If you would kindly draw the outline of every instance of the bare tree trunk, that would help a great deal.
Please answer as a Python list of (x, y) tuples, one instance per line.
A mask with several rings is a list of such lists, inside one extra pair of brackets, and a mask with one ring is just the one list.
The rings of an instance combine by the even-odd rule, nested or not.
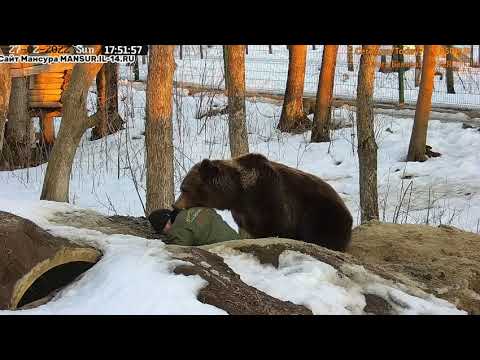
[(322, 62), (317, 92), (316, 106), (314, 116), (312, 133), (311, 138), (311, 142), (329, 142), (330, 138), (329, 134), (331, 114), (331, 107), (334, 85), (336, 62), (338, 49), (338, 45), (324, 45), (323, 49)]
[(417, 101), (413, 128), (412, 130), (408, 152), (407, 161), (425, 161), (426, 157), (425, 153), (426, 149), (426, 142), (428, 123), (431, 106), (431, 99), (433, 90), (436, 61), (435, 57), (437, 48), (437, 45), (425, 45), (424, 48), (422, 73), (421, 78), (419, 92)]
[(183, 45), (179, 45), (179, 52), (180, 60), (183, 60)]
[(272, 45), (268, 45), (269, 49), (269, 54), (272, 54), (273, 52)]
[(200, 56), (202, 60), (204, 57), (203, 50), (203, 46), (201, 45), (199, 45), (200, 51)]
[(244, 45), (226, 45), (227, 71), (228, 112), (229, 134), (230, 150), (232, 158), (249, 153), (248, 136), (246, 125), (245, 89), (245, 56)]
[(361, 213), (361, 222), (363, 223), (370, 220), (379, 218), (377, 186), (377, 145), (375, 141), (374, 127), (373, 96), (375, 76), (376, 57), (379, 47), (378, 45), (362, 45), (362, 53), (358, 77), (357, 94), (357, 122), (358, 144), (359, 170), (360, 199)]
[(41, 200), (47, 200), (63, 202), (68, 202), (69, 198), (69, 183), (73, 161), (78, 146), (84, 132), (89, 128), (95, 125), (97, 121), (97, 114), (88, 117), (86, 109), (86, 102), (89, 89), (102, 65), (101, 63), (89, 64), (84, 63), (80, 64), (76, 64), (72, 72), (69, 84), (62, 96), (63, 110), (63, 114), (58, 136), (53, 147), (48, 164), (44, 180), (41, 196)]
[(33, 126), (29, 112), (28, 105), (28, 77), (18, 77), (12, 79), (8, 116), (8, 121), (5, 128), (5, 137), (3, 151), (4, 160), (8, 162), (11, 168), (19, 167), (24, 168), (29, 166), (32, 153), (32, 145), (34, 140), (32, 137), (32, 128)]
[(347, 55), (348, 71), (354, 71), (353, 58), (353, 45), (347, 45)]
[(446, 47), (446, 77), (447, 93), (451, 94), (455, 94), (454, 84), (453, 65), (454, 57), (452, 53), (453, 47), (454, 46), (448, 45)]
[(150, 51), (147, 87), (147, 98), (146, 105), (147, 113), (145, 137), (146, 141), (147, 168), (146, 215), (150, 214), (153, 210), (161, 208), (170, 208), (174, 201), (174, 160), (172, 115), (173, 103), (173, 81), (175, 68), (174, 61), (174, 45), (152, 45)]
[(97, 91), (97, 109), (99, 120), (98, 124), (92, 129), (91, 140), (96, 140), (119, 131), (123, 128), (124, 122), (118, 111), (118, 64), (110, 63), (105, 63), (97, 75), (96, 81)]
[(416, 62), (415, 71), (415, 87), (418, 87), (420, 83), (421, 75), (422, 61), (422, 57), (421, 53), (422, 47), (421, 45), (415, 45)]
[[(2, 153), (6, 120), (9, 106), (10, 92), (11, 88), (10, 65), (2, 63), (0, 66), (0, 154)], [(0, 52), (1, 55), (1, 49)]]
[(248, 45), (245, 45), (245, 50), (247, 56), (248, 54)]
[(284, 132), (303, 132), (310, 126), (310, 122), (303, 110), (303, 95), (306, 65), (307, 45), (290, 45), (289, 50), (289, 64), (287, 81), (283, 105), (280, 120), (278, 125), (278, 129)]

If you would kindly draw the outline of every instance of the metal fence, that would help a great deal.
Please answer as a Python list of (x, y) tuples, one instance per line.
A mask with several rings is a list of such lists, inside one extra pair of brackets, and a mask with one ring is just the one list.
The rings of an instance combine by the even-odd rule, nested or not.
[[(445, 60), (445, 56), (438, 58), (432, 101), (432, 105), (451, 108), (464, 109), (480, 109), (480, 87), (479, 46), (475, 45), (472, 50), (473, 58), (470, 57), (470, 45), (458, 46), (464, 56), (462, 61), (455, 63), (454, 80), (455, 94), (447, 94)], [(288, 48), (284, 45), (249, 45), (246, 57), (246, 86), (248, 91), (259, 91), (275, 94), (284, 94), (288, 70)], [(177, 66), (175, 77), (177, 81), (189, 82), (223, 89), (224, 83), (224, 70), (222, 46), (181, 45), (176, 47), (175, 54)], [(338, 51), (334, 90), (335, 98), (355, 99), (360, 57), (361, 45), (353, 45), (353, 71), (348, 69), (347, 45), (341, 45)], [(305, 96), (315, 96), (317, 89), (323, 49), (322, 45), (308, 45), (304, 92)], [(398, 103), (399, 99), (398, 72), (387, 73), (377, 72), (375, 84), (374, 100), (392, 103)], [(418, 89), (415, 85), (415, 71), (413, 67), (404, 73), (404, 98), (406, 104), (415, 104), (418, 96)], [(404, 55), (404, 62), (415, 63), (415, 54)], [(391, 60), (391, 56), (387, 54), (386, 59), (388, 65)], [(381, 46), (387, 49), (392, 46)], [(377, 61), (380, 65), (380, 55)]]

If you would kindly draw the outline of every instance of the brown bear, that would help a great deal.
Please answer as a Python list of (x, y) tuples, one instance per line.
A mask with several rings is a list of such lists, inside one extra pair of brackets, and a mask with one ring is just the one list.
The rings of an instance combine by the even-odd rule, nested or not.
[(261, 154), (250, 153), (230, 160), (213, 160), (205, 159), (192, 167), (181, 184), (181, 194), (173, 206), (176, 210), (199, 206), (215, 208), (221, 210), (230, 210), (234, 219), (239, 227), (245, 230), (254, 238), (273, 237), (289, 238), (317, 244), (334, 250), (345, 251), (351, 239), (352, 216), (341, 198), (331, 186), (316, 176), (269, 160)]

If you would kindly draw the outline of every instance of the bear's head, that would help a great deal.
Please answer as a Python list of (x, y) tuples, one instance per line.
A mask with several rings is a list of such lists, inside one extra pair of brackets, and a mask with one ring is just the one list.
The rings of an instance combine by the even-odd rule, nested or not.
[(180, 189), (181, 193), (179, 197), (172, 206), (177, 209), (184, 209), (198, 206), (215, 208), (223, 210), (231, 208), (235, 202), (235, 198), (239, 195), (239, 171), (234, 166), (230, 166), (221, 160), (214, 160), (204, 159), (203, 161), (195, 165), (187, 174), (182, 182)]
[(260, 178), (264, 175), (270, 174), (268, 164), (268, 159), (259, 154), (248, 154), (229, 160), (213, 160), (205, 159), (194, 166), (187, 174), (181, 184), (181, 193), (179, 197), (172, 206), (177, 209), (184, 209), (194, 207), (209, 207), (224, 210), (238, 207), (246, 192), (254, 188)]

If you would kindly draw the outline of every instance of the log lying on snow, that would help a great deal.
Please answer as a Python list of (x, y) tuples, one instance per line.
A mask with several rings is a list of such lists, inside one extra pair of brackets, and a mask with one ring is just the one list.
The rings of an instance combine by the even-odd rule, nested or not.
[(67, 284), (96, 263), (102, 254), (96, 249), (76, 244), (65, 239), (53, 236), (29, 220), (20, 217), (9, 213), (0, 211), (0, 310), (13, 310), (24, 305), (38, 300), (48, 295), (54, 290)]
[(53, 223), (69, 226), (82, 229), (82, 228), (96, 230), (106, 234), (120, 234), (136, 236), (148, 239), (162, 239), (164, 236), (155, 231), (146, 217), (120, 216), (121, 215), (108, 216), (104, 216), (92, 210), (84, 209), (73, 209), (75, 210), (54, 213), (50, 220)]
[(225, 263), (221, 257), (207, 250), (199, 248), (172, 245), (168, 245), (167, 248), (173, 257), (180, 260), (189, 262), (191, 264), (179, 265), (174, 269), (174, 273), (189, 276), (194, 275), (198, 275), (209, 283), (200, 290), (197, 299), (203, 303), (209, 304), (224, 310), (231, 315), (312, 315), (311, 311), (303, 306), (294, 304), (288, 301), (283, 301), (273, 297), (255, 288), (244, 283), (237, 274)]

